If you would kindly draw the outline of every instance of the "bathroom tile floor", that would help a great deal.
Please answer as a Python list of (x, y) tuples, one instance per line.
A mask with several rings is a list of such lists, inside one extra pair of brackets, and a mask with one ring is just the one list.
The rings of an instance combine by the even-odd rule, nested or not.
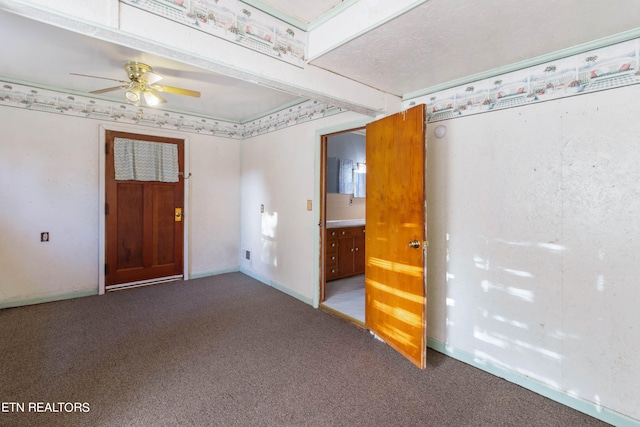
[(365, 322), (365, 300), (364, 275), (359, 275), (342, 279), (330, 281), (326, 283), (326, 299), (324, 305), (334, 310), (342, 313), (363, 323)]

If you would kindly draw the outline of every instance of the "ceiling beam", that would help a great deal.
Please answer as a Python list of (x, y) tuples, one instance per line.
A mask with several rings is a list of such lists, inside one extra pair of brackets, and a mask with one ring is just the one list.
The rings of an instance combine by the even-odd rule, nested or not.
[(308, 35), (307, 57), (309, 62), (363, 34), (399, 16), (424, 3), (429, 0), (398, 0), (383, 2), (376, 0), (361, 0), (352, 4), (330, 18), (318, 24), (311, 25)]
[(266, 13), (303, 31), (307, 31), (308, 24), (305, 22), (295, 17), (293, 17), (284, 13), (272, 6), (267, 4), (260, 0), (239, 0), (242, 2)]
[[(400, 108), (401, 99), (347, 78), (307, 64), (303, 62), (298, 66), (282, 61), (123, 3), (113, 0), (94, 8), (105, 8), (88, 14), (85, 7), (72, 8), (70, 4), (86, 4), (85, 0), (67, 0), (45, 7), (33, 1), (17, 0), (0, 0), (0, 9), (88, 36), (155, 55), (167, 58), (213, 72), (222, 74), (329, 104), (374, 117)], [(81, 15), (95, 16), (96, 20), (90, 21)], [(108, 16), (100, 15), (106, 10)], [(64, 11), (50, 9), (55, 7)]]

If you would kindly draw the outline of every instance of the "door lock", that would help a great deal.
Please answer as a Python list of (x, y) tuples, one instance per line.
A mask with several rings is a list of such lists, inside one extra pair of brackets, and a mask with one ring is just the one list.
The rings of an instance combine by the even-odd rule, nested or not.
[(421, 245), (419, 241), (418, 240), (414, 240), (409, 242), (409, 247), (416, 249), (419, 249)]
[(175, 222), (181, 222), (182, 220), (182, 208), (175, 208), (174, 219), (175, 217)]

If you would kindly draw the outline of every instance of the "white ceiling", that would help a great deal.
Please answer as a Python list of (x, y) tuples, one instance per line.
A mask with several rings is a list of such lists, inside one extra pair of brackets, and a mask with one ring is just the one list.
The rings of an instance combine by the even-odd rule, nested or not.
[(389, 22), (351, 41), (311, 62), (314, 65), (361, 82), (386, 92), (401, 96), (457, 79), (506, 66), (636, 28), (640, 25), (640, 1), (634, 0), (482, 0), (430, 0)]
[[(70, 75), (76, 73), (127, 80), (127, 75), (123, 67), (129, 61), (143, 62), (152, 66), (153, 70), (164, 77), (160, 84), (200, 91), (203, 96), (199, 99), (167, 93), (162, 95), (169, 101), (163, 107), (174, 110), (193, 112), (234, 122), (244, 122), (270, 111), (300, 100), (297, 96), (219, 74), (213, 73), (157, 56), (151, 55), (58, 28), (5, 12), (0, 11), (0, 34), (9, 42), (0, 44), (0, 76), (36, 83), (48, 87), (81, 92), (85, 92), (119, 85), (113, 81)], [(123, 90), (103, 94), (103, 98), (123, 101)]]
[[(313, 60), (312, 65), (389, 93), (402, 96), (467, 76), (473, 75), (640, 27), (640, 0), (532, 0), (525, 2), (518, 0), (429, 0), (415, 8)], [(162, 107), (174, 111), (182, 111), (242, 123), (305, 100), (297, 95), (187, 65), (95, 39), (25, 18), (0, 9), (0, 35), (4, 41), (0, 48), (0, 77), (73, 92), (82, 93), (117, 85), (112, 81), (69, 75), (73, 73), (89, 74), (114, 79), (127, 79), (122, 64), (133, 60), (151, 64), (157, 73), (165, 77), (162, 84), (200, 91), (203, 97), (198, 99), (170, 94), (165, 96), (169, 102)], [(312, 23), (338, 7), (351, 5), (355, 0), (263, 0), (264, 4), (298, 20)], [(103, 94), (105, 99), (123, 100), (122, 90)]]

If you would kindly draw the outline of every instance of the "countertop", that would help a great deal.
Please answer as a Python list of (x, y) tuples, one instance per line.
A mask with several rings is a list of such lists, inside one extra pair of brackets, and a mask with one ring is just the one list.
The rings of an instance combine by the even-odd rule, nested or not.
[(326, 227), (329, 228), (352, 227), (361, 226), (365, 225), (365, 220), (363, 219), (358, 219), (354, 220), (332, 220), (326, 221)]

